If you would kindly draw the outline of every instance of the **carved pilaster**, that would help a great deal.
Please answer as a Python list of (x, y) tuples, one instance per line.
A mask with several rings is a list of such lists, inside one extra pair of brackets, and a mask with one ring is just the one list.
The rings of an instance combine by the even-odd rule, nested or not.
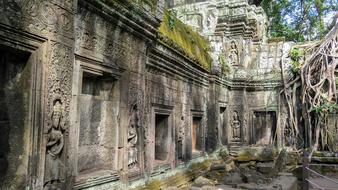
[(66, 180), (68, 176), (66, 169), (68, 164), (67, 161), (67, 151), (69, 122), (69, 110), (71, 95), (71, 88), (73, 64), (72, 65), (73, 55), (73, 48), (64, 45), (58, 42), (52, 42), (50, 46), (51, 48), (50, 60), (47, 66), (46, 101), (45, 113), (47, 114), (44, 131), (46, 155), (45, 159), (44, 178), (43, 183), (44, 189), (63, 188), (65, 187)]

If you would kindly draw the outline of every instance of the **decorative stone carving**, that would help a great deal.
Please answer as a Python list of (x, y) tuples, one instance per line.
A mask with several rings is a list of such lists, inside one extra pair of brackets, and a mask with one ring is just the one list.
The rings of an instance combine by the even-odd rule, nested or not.
[(0, 22), (14, 26), (18, 28), (23, 28), (34, 31), (39, 32), (47, 32), (63, 34), (67, 36), (71, 36), (73, 31), (73, 26), (72, 21), (73, 15), (65, 9), (72, 9), (72, 2), (69, 4), (66, 3), (58, 5), (45, 0), (10, 0), (9, 2), (2, 0), (0, 3), (0, 12), (3, 14), (0, 14)]
[(178, 128), (177, 135), (177, 152), (178, 150), (177, 155), (179, 159), (182, 159), (183, 157), (183, 149), (182, 149), (184, 144), (185, 136), (185, 127), (190, 125), (186, 122), (188, 122), (184, 117), (183, 115), (187, 114), (185, 113), (184, 112), (180, 119), (180, 124)]
[(231, 41), (229, 54), (228, 59), (228, 63), (230, 63), (230, 65), (238, 65), (238, 51), (237, 46), (235, 41)]
[(66, 178), (66, 157), (67, 153), (66, 149), (68, 140), (69, 108), (71, 91), (72, 67), (73, 52), (71, 48), (57, 42), (52, 42), (51, 47), (50, 60), (47, 66), (48, 71), (47, 78), (47, 90), (48, 88), (47, 97), (46, 112), (48, 115), (46, 119), (47, 126), (43, 129), (46, 136), (46, 151), (44, 181), (44, 189), (62, 189)]
[(239, 119), (239, 116), (237, 111), (235, 111), (233, 112), (232, 125), (231, 123), (232, 129), (232, 136), (234, 140), (240, 140), (241, 138), (241, 123)]
[(128, 167), (131, 168), (135, 167), (137, 165), (138, 161), (138, 151), (137, 144), (138, 138), (137, 129), (140, 127), (139, 118), (137, 105), (134, 105), (131, 110), (130, 121), (128, 129)]
[(203, 27), (203, 26), (202, 22), (203, 18), (201, 14), (190, 14), (186, 16), (187, 24), (194, 28), (194, 30), (198, 31), (202, 29)]
[[(61, 157), (65, 142), (64, 137), (64, 133), (66, 129), (64, 118), (64, 111), (63, 104), (61, 100), (61, 96), (54, 98), (53, 105), (53, 109), (51, 117), (51, 126), (47, 126), (48, 133), (46, 139), (47, 139), (46, 148), (45, 174), (44, 177), (44, 189), (49, 190), (60, 189), (59, 184), (65, 179), (65, 175), (64, 171), (65, 167)], [(60, 94), (60, 89), (56, 90), (56, 95)]]

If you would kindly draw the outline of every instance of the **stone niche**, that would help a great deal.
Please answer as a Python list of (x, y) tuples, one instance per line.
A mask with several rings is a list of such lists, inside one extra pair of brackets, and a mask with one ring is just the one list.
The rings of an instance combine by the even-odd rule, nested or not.
[(165, 164), (167, 164), (172, 161), (173, 150), (174, 146), (172, 146), (173, 142), (173, 129), (172, 112), (172, 108), (157, 107), (153, 109), (153, 126), (152, 124), (153, 132), (153, 136), (152, 138), (154, 143), (154, 147), (152, 158), (153, 156), (153, 165), (154, 167), (159, 166)]
[(32, 73), (32, 63), (30, 60), (30, 53), (12, 49), (8, 47), (0, 46), (0, 189), (25, 189), (25, 183), (27, 179), (29, 157), (30, 153), (30, 129), (31, 125), (30, 110), (30, 102), (32, 95)]
[(228, 136), (227, 138), (228, 131), (227, 126), (227, 122), (226, 107), (225, 106), (221, 106), (219, 109), (219, 120), (218, 133), (221, 146), (222, 145), (226, 145), (228, 142)]
[(191, 134), (191, 153), (192, 157), (195, 157), (201, 155), (204, 151), (205, 145), (204, 147), (205, 140), (204, 142), (203, 117), (203, 112), (197, 112), (193, 111), (192, 113), (191, 122), (191, 130), (190, 128)]
[(156, 114), (155, 117), (155, 160), (163, 161), (167, 160), (168, 154), (168, 144), (169, 144), (168, 140), (169, 136), (168, 137), (169, 131), (169, 125), (168, 127), (169, 119), (169, 115), (164, 115)]
[(74, 101), (76, 109), (75, 117), (77, 121), (78, 134), (76, 136), (79, 138), (73, 143), (77, 144), (77, 152), (76, 161), (78, 177), (77, 178), (77, 182), (87, 179), (86, 176), (97, 176), (106, 176), (117, 170), (118, 123), (119, 97), (119, 87), (117, 79), (114, 75), (113, 70), (110, 68), (93, 63), (78, 60), (76, 62), (74, 83), (78, 83), (78, 85), (73, 85), (77, 93)]
[(261, 145), (268, 145), (273, 143), (276, 135), (276, 126), (277, 122), (276, 117), (276, 112), (274, 111), (256, 111), (254, 112), (253, 121), (253, 140), (254, 144)]

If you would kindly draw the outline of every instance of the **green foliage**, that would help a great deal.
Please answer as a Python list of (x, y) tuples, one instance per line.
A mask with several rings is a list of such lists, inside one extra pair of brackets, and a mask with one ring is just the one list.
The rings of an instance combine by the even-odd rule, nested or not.
[(197, 63), (203, 68), (208, 71), (210, 71), (212, 59), (208, 51), (209, 49), (209, 42), (192, 29), (190, 26), (186, 25), (176, 18), (175, 13), (171, 11), (165, 11), (163, 21), (158, 29), (161, 40), (172, 48), (176, 49), (182, 53), (193, 61)]
[(226, 161), (229, 156), (229, 151), (226, 149), (221, 149), (219, 152), (219, 157), (223, 160), (225, 161), (225, 159)]
[(291, 59), (291, 71), (295, 74), (300, 74), (301, 66), (301, 59), (302, 59), (304, 55), (302, 51), (297, 48), (293, 48), (289, 51), (289, 55)]
[(272, 37), (280, 37), (284, 36), (287, 41), (291, 41), (300, 42), (311, 40), (317, 40), (323, 38), (324, 36), (330, 28), (330, 23), (324, 23), (324, 19), (327, 19), (333, 16), (333, 13), (338, 9), (338, 5), (337, 0), (272, 0), (263, 0), (261, 5), (267, 14), (270, 22), (269, 25), (269, 32)]
[(320, 115), (324, 113), (334, 113), (338, 111), (338, 105), (336, 103), (330, 102), (326, 102), (322, 104), (323, 105), (318, 106), (315, 108), (314, 108), (313, 112), (314, 110), (316, 114), (319, 115)]
[(230, 68), (223, 54), (222, 53), (219, 57), (219, 61), (221, 66), (221, 70), (223, 74), (226, 74), (230, 72)]

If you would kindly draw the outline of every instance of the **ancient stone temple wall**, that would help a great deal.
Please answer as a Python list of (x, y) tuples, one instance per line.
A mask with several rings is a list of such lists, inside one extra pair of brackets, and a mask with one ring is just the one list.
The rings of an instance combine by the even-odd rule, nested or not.
[[(6, 113), (0, 113), (6, 122), (1, 121), (1, 128), (7, 137), (2, 138), (1, 145), (8, 148), (1, 148), (1, 166), (0, 189), (20, 189), (27, 188), (40, 189), (58, 184), (62, 188), (71, 183), (71, 166), (68, 155), (69, 151), (70, 109), (74, 53), (74, 18), (76, 6), (74, 1), (38, 1), (25, 0), (21, 1), (0, 1), (0, 23), (1, 65), (2, 77), (1, 96), (1, 110)], [(4, 106), (8, 108), (3, 110)]]
[[(209, 1), (191, 2), (175, 1), (174, 11), (181, 20), (192, 27), (210, 41), (211, 45), (213, 58), (212, 73), (215, 77), (209, 91), (212, 96), (209, 102), (209, 114), (210, 118), (208, 131), (208, 135), (215, 138), (208, 138), (207, 146), (211, 149), (221, 144), (226, 144), (231, 146), (255, 144), (260, 145), (267, 145), (275, 143), (280, 145), (280, 139), (276, 140), (276, 122), (278, 114), (278, 108), (279, 96), (278, 92), (282, 85), (281, 70), (281, 64), (291, 46), (282, 39), (268, 39), (266, 34), (267, 20), (266, 16), (261, 7), (257, 7), (246, 0), (240, 1)], [(225, 77), (223, 73), (224, 67), (224, 63), (228, 68), (228, 72)]]
[[(180, 168), (184, 168), (192, 161), (203, 157), (222, 145), (270, 144), (271, 132), (264, 129), (256, 130), (256, 124), (262, 126), (273, 126), (276, 118), (277, 96), (276, 90), (280, 85), (280, 76), (275, 72), (284, 50), (285, 44), (279, 41), (269, 41), (262, 36), (259, 31), (263, 27), (255, 17), (263, 18), (262, 11), (241, 0), (238, 4), (225, 1), (223, 3), (192, 1), (188, 3), (201, 3), (208, 11), (196, 17), (188, 14), (180, 19), (191, 19), (193, 24), (202, 23), (200, 30), (211, 41), (214, 60), (211, 73), (175, 49), (157, 39), (157, 35), (163, 12), (164, 1), (159, 0), (156, 5), (148, 4), (122, 4), (118, 1), (90, 0), (40, 1), (36, 0), (8, 1), (2, 0), (0, 4), (0, 138), (0, 189), (119, 189), (135, 183), (142, 185), (153, 177)], [(221, 54), (227, 60), (231, 70), (230, 74), (220, 74), (220, 58)], [(230, 20), (238, 18), (243, 19), (233, 25), (229, 24)], [(199, 11), (195, 5), (195, 12)]]

